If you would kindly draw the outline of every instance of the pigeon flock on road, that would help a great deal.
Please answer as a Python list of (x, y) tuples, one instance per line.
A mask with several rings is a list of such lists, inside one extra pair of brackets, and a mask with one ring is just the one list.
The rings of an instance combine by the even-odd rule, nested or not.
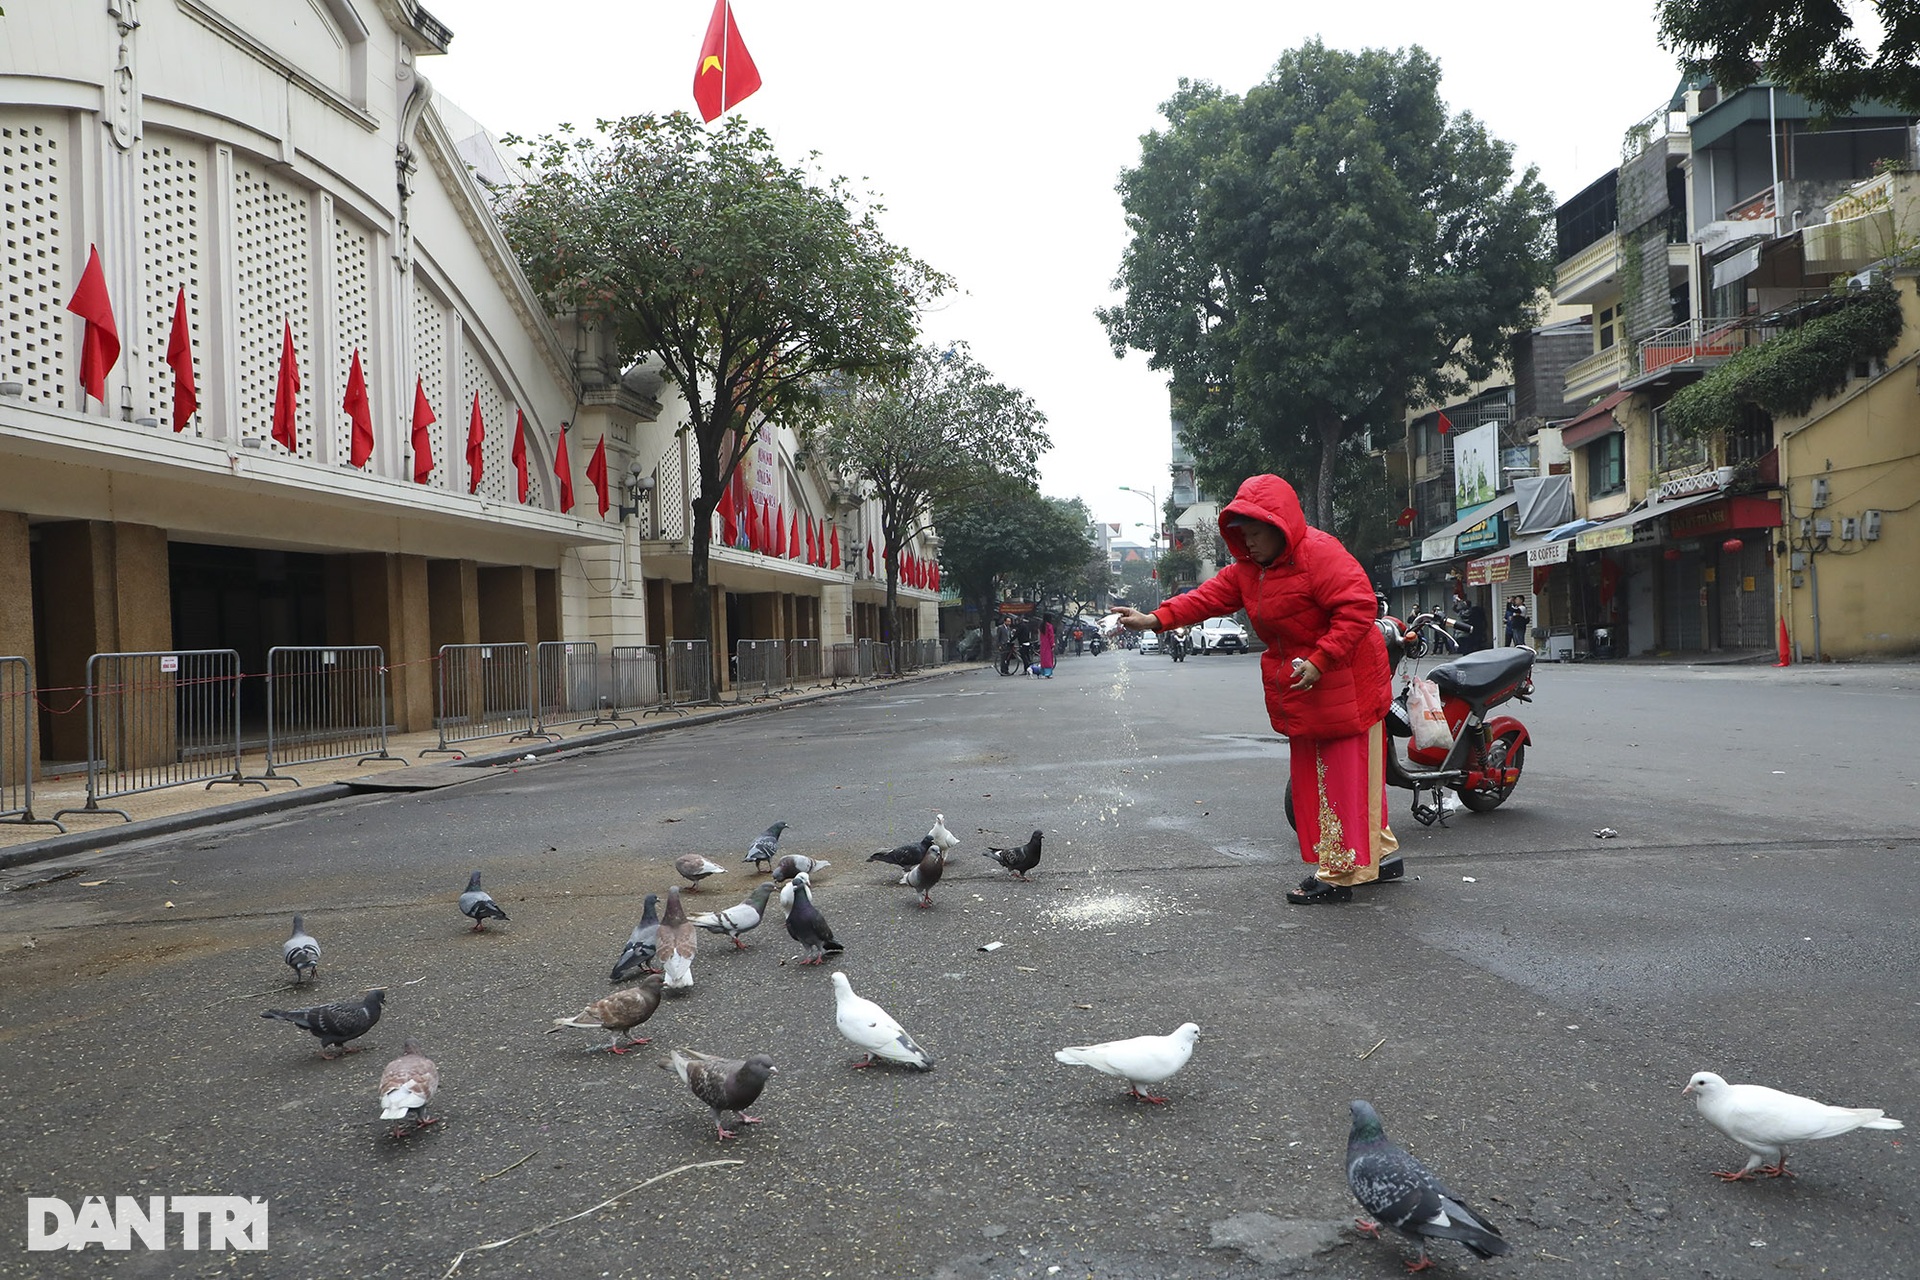
[[(770, 878), (756, 884), (744, 900), (723, 910), (687, 915), (678, 885), (668, 888), (663, 912), (658, 894), (645, 895), (642, 914), (611, 970), (610, 980), (625, 985), (567, 1017), (553, 1018), (548, 1034), (571, 1028), (610, 1033), (609, 1042), (591, 1047), (620, 1055), (651, 1040), (632, 1034), (659, 1010), (666, 990), (691, 991), (700, 932), (724, 935), (741, 951), (744, 937), (764, 923), (776, 894), (784, 909), (787, 934), (803, 948), (793, 962), (819, 966), (845, 950), (814, 898), (814, 877), (831, 865), (827, 860), (778, 852), (787, 823), (775, 822), (751, 842), (745, 862)], [(1429, 1242), (1455, 1241), (1481, 1259), (1502, 1256), (1512, 1249), (1497, 1226), (1445, 1186), (1423, 1163), (1387, 1137), (1380, 1117), (1369, 1101), (1351, 1101), (1346, 1171), (1350, 1190), (1366, 1214), (1354, 1227), (1374, 1239), (1383, 1226), (1411, 1238), (1420, 1249), (1408, 1272), (1430, 1268)], [(1879, 1109), (1840, 1107), (1759, 1085), (1733, 1084), (1702, 1070), (1683, 1087), (1707, 1122), (1751, 1154), (1743, 1168), (1712, 1175), (1728, 1181), (1795, 1176), (1785, 1168), (1788, 1147), (1864, 1129), (1899, 1130), (1905, 1126)], [(1128, 1095), (1157, 1106), (1169, 1100), (1155, 1091), (1188, 1064), (1201, 1031), (1188, 1021), (1166, 1035), (1150, 1034), (1057, 1050), (1058, 1063), (1087, 1067), (1126, 1083)], [(711, 1111), (719, 1141), (739, 1136), (725, 1121), (730, 1113), (743, 1125), (761, 1122), (747, 1113), (779, 1070), (765, 1052), (736, 1060), (676, 1047), (662, 1065)], [(879, 1004), (856, 993), (844, 972), (833, 972), (836, 1029), (861, 1055), (855, 1069), (890, 1062), (925, 1072), (933, 1069), (935, 1059)], [(425, 1112), (439, 1088), (439, 1069), (410, 1038), (382, 1073), (378, 1090), (382, 1119), (402, 1121), (388, 1135), (399, 1139), (437, 1122)], [(261, 1017), (289, 1022), (317, 1038), (324, 1058), (358, 1051), (351, 1045), (380, 1022), (386, 991), (376, 987), (355, 999), (296, 1010), (266, 1010)], [(919, 908), (930, 908), (950, 851), (960, 844), (937, 813), (932, 829), (920, 839), (868, 857), (899, 871), (898, 884), (919, 891)], [(315, 981), (322, 948), (297, 914), (281, 953), (298, 986)], [(1044, 833), (1036, 828), (1024, 844), (981, 851), (1024, 883), (1041, 860)], [(485, 889), (476, 869), (457, 903), (476, 931), (508, 915)], [(690, 891), (727, 869), (700, 854), (687, 854), (672, 864)]]

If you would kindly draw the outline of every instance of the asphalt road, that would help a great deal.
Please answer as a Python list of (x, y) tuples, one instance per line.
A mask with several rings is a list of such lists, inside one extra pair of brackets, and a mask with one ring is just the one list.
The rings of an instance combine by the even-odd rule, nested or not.
[[(1254, 657), (1067, 657), (1050, 683), (974, 671), (584, 752), (437, 792), (364, 798), (5, 872), (0, 878), (0, 1159), (12, 1206), (0, 1216), (0, 1274), (443, 1276), (463, 1249), (548, 1227), (460, 1262), (458, 1276), (1395, 1277), (1412, 1247), (1356, 1239), (1343, 1169), (1348, 1099), (1371, 1098), (1393, 1134), (1506, 1231), (1515, 1252), (1486, 1264), (1439, 1245), (1446, 1274), (1564, 1277), (1913, 1276), (1918, 1135), (1864, 1131), (1794, 1152), (1797, 1178), (1726, 1186), (1707, 1175), (1745, 1159), (1677, 1091), (1700, 1068), (1891, 1113), (1920, 1128), (1920, 993), (1912, 858), (1920, 809), (1920, 669), (1542, 666), (1537, 701), (1517, 711), (1537, 737), (1509, 806), (1423, 830), (1392, 796), (1410, 875), (1342, 907), (1288, 908), (1279, 894), (1300, 872), (1278, 802), (1286, 755), (1258, 706)], [(781, 963), (797, 950), (775, 919), (740, 952), (704, 939), (694, 987), (646, 1025), (655, 1043), (619, 1059), (543, 1029), (600, 993), (645, 892), (665, 890), (675, 855), (700, 850), (730, 865), (690, 906), (729, 906), (752, 880), (744, 846), (779, 817), (789, 850), (832, 859), (817, 898), (848, 950), (835, 964), (935, 1055), (934, 1071), (849, 1070), (826, 973)], [(26, 1254), (26, 1196), (266, 1196), (272, 1241), (266, 1253), (167, 1252)], [(1118, 1082), (1052, 1061), (1056, 1047), (1171, 1029), (1189, 1019), (1204, 1035), (1164, 1108), (1129, 1100)], [(658, 1063), (674, 1044), (732, 1056), (767, 1051), (781, 1067), (740, 1140), (717, 1143), (707, 1112)], [(394, 1142), (374, 1105), (379, 1068), (410, 1034), (441, 1064), (440, 1125)], [(386, 984), (389, 1010), (362, 1054), (322, 1062), (307, 1037), (259, 1011), (355, 995)], [(964, 842), (927, 912), (864, 855), (923, 833), (938, 810)], [(278, 945), (297, 910), (326, 949), (313, 995), (284, 991)], [(514, 919), (475, 936), (453, 902), (475, 867)], [(1035, 883), (1016, 884), (977, 850), (1048, 832)], [(679, 1170), (597, 1212), (549, 1227), (643, 1182)]]

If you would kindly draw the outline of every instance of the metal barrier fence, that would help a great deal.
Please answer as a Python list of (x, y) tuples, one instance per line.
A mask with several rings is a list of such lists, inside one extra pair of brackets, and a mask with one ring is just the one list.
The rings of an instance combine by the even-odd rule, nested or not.
[(34, 747), (38, 710), (30, 664), (23, 656), (0, 657), (0, 821), (21, 825), (51, 825), (64, 832), (65, 826), (53, 819), (37, 819), (32, 810), (32, 779), (36, 761)]
[(619, 716), (612, 701), (610, 671), (602, 664), (596, 642), (538, 642), (536, 654), (536, 712), (538, 729), (571, 724), (589, 726), (635, 723), (628, 717)]
[(439, 649), (436, 715), (439, 745), (419, 753), (459, 753), (454, 743), (511, 735), (510, 741), (550, 737), (538, 730), (533, 699), (532, 658), (526, 643), (445, 645)]
[(734, 654), (733, 687), (736, 701), (758, 701), (776, 697), (776, 683), (784, 679), (785, 667), (784, 642), (772, 639), (737, 640)]
[(676, 640), (667, 642), (664, 648), (665, 698), (654, 710), (677, 712), (680, 706), (691, 703), (705, 703), (713, 701), (713, 685), (709, 642), (698, 640)]
[(616, 646), (611, 649), (605, 691), (612, 708), (615, 712), (647, 708), (658, 708), (665, 699), (661, 652), (654, 646)]
[(323, 648), (279, 646), (269, 649), (266, 680), (267, 727), (265, 779), (298, 783), (297, 779), (277, 773), (279, 766), (359, 756), (361, 763), (371, 760), (406, 761), (387, 752), (387, 672), (383, 649), (377, 646)]
[(864, 653), (862, 664), (869, 678), (884, 678), (895, 675), (892, 649), (886, 643), (871, 639), (862, 639), (858, 641)]
[(242, 775), (240, 748), (240, 692), (242, 675), (237, 651), (229, 650), (105, 653), (88, 658), (86, 695), (88, 750), (87, 800), (80, 809), (62, 809), (53, 815), (114, 813), (131, 822), (125, 810), (103, 808), (99, 801), (197, 782), (257, 785), (265, 789), (265, 783)]
[(824, 673), (829, 679), (830, 687), (837, 687), (843, 684), (857, 683), (860, 679), (859, 664), (859, 650), (856, 643), (838, 643), (824, 647)]
[(786, 682), (781, 692), (796, 691), (799, 682), (818, 683), (823, 675), (821, 641), (813, 638), (799, 638), (787, 641)]

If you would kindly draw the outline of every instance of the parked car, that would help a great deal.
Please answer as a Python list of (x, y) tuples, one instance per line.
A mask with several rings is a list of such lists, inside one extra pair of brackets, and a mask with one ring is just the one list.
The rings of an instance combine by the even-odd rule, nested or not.
[(1149, 631), (1139, 633), (1135, 651), (1141, 653), (1151, 653), (1156, 654), (1161, 652), (1161, 637), (1159, 631)]
[(1198, 627), (1192, 629), (1189, 640), (1191, 651), (1198, 653), (1245, 653), (1249, 648), (1245, 629), (1232, 619), (1222, 618), (1205, 619)]

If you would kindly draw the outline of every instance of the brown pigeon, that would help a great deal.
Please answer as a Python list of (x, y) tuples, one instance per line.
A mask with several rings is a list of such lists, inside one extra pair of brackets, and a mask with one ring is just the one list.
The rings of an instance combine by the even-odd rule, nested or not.
[(570, 1018), (555, 1019), (547, 1034), (552, 1034), (564, 1028), (603, 1029), (613, 1033), (614, 1037), (606, 1046), (594, 1046), (591, 1052), (603, 1048), (622, 1056), (630, 1045), (649, 1043), (648, 1038), (631, 1036), (631, 1031), (648, 1020), (656, 1011), (660, 1002), (663, 979), (659, 973), (649, 973), (635, 986), (622, 988), (586, 1005), (582, 1011)]
[(439, 1075), (436, 1064), (421, 1053), (416, 1042), (410, 1038), (404, 1042), (402, 1055), (389, 1062), (384, 1069), (377, 1092), (381, 1100), (383, 1120), (402, 1120), (411, 1113), (417, 1121), (413, 1131), (397, 1125), (388, 1135), (397, 1139), (437, 1121), (426, 1114), (425, 1108), (438, 1091)]
[(691, 882), (688, 892), (696, 891), (700, 881), (711, 876), (725, 873), (724, 867), (697, 853), (689, 853), (676, 859), (674, 865), (677, 872), (684, 878)]
[(351, 1054), (360, 1050), (345, 1047), (347, 1043), (367, 1034), (381, 1017), (385, 989), (376, 988), (367, 991), (361, 1001), (339, 1003), (296, 1010), (269, 1010), (262, 1013), (263, 1018), (287, 1021), (311, 1033), (321, 1041), (322, 1057), (338, 1056), (327, 1052), (329, 1046)]
[(743, 1123), (756, 1124), (761, 1120), (746, 1113), (744, 1108), (752, 1105), (765, 1087), (768, 1077), (778, 1071), (767, 1055), (756, 1054), (743, 1061), (724, 1059), (686, 1049), (674, 1049), (666, 1066), (674, 1070), (697, 1098), (708, 1106), (713, 1114), (719, 1140), (736, 1137), (737, 1133), (726, 1128), (723, 1122), (724, 1112), (736, 1112)]
[(678, 886), (669, 888), (667, 906), (661, 918), (657, 938), (656, 959), (665, 976), (665, 988), (685, 991), (693, 986), (692, 964), (697, 948), (699, 930), (688, 918), (681, 900)]

